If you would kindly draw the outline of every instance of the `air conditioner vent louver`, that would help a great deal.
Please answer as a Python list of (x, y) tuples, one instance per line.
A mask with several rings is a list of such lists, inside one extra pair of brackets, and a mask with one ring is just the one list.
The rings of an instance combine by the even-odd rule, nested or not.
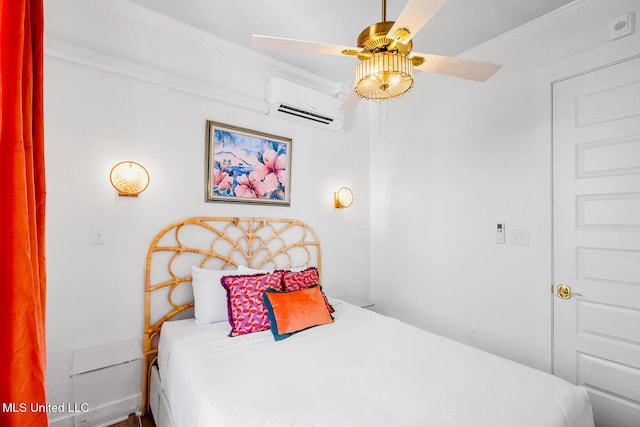
[(338, 109), (341, 101), (334, 97), (316, 91), (304, 86), (299, 85), (283, 79), (273, 77), (268, 81), (267, 92), (268, 114), (274, 116), (327, 130), (336, 131), (342, 129), (344, 118), (344, 112)]
[(278, 111), (283, 113), (288, 114), (299, 117), (325, 124), (331, 124), (334, 120), (332, 118), (317, 114), (306, 111), (296, 108), (282, 104), (278, 107)]

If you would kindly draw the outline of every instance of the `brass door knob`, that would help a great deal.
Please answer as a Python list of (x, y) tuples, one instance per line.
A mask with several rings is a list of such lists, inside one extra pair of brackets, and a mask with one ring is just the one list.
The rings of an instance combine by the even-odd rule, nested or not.
[(570, 286), (564, 285), (562, 284), (557, 286), (557, 296), (563, 299), (570, 299), (571, 297), (571, 290)]
[(562, 299), (569, 299), (573, 296), (582, 296), (581, 294), (572, 292), (571, 287), (567, 285), (561, 284), (557, 286), (557, 296), (561, 298)]

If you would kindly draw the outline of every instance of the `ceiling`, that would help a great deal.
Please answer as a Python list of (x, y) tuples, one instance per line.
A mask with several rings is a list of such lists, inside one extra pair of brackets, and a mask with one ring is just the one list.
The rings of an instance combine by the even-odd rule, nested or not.
[[(356, 39), (360, 32), (371, 24), (382, 20), (382, 2), (378, 0), (234, 0), (230, 1), (212, 0), (131, 0), (134, 2), (246, 47), (251, 47), (251, 35), (256, 34), (290, 38), (357, 47)], [(418, 52), (454, 56), (573, 1), (571, 0), (449, 0), (413, 40), (413, 51)], [(350, 85), (357, 59), (300, 52), (265, 51), (264, 54), (331, 80), (344, 82)], [(395, 20), (408, 0), (387, 0), (387, 20)]]

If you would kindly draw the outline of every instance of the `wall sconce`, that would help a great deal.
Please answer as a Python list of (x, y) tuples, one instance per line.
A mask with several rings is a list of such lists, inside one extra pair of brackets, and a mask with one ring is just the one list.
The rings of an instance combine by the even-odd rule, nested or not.
[(334, 204), (335, 208), (346, 208), (350, 207), (353, 201), (353, 194), (351, 190), (347, 187), (342, 187), (334, 193)]
[(117, 164), (111, 169), (110, 176), (110, 181), (113, 186), (118, 192), (119, 196), (129, 196), (136, 197), (148, 187), (149, 181), (149, 175), (146, 169), (141, 165), (135, 162), (129, 161), (125, 161)]

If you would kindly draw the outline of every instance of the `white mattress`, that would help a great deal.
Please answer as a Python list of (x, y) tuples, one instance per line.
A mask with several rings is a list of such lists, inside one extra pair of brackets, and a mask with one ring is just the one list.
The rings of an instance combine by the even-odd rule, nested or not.
[(561, 427), (593, 427), (591, 406), (585, 391), (559, 378), (464, 345), (340, 301), (333, 301), (335, 323), (306, 330), (277, 343), (269, 331), (230, 338), (228, 322), (200, 326), (191, 319), (164, 323), (159, 350), (159, 365), (163, 388), (178, 426), (254, 427), (357, 426), (511, 427), (526, 426)]

